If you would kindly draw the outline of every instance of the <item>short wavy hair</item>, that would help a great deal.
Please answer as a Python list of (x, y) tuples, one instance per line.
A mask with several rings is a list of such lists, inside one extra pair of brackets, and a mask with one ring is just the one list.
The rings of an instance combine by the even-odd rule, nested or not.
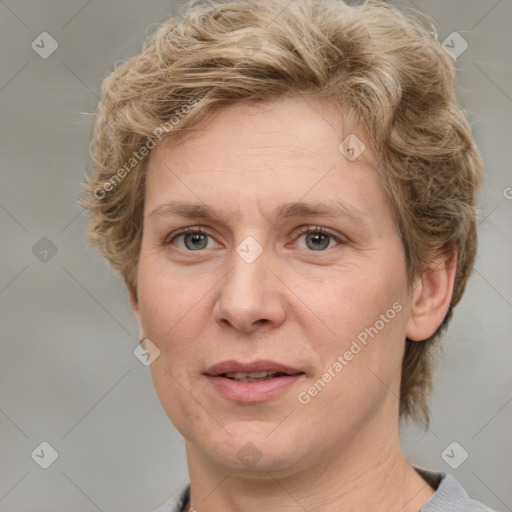
[(349, 112), (366, 135), (392, 208), (403, 246), (409, 283), (422, 274), (443, 251), (456, 249), (456, 276), (450, 307), (436, 333), (422, 343), (405, 340), (400, 397), (400, 418), (415, 418), (429, 424), (428, 402), (439, 345), (438, 341), (464, 291), (475, 258), (477, 239), (475, 204), (483, 173), (483, 164), (466, 117), (454, 97), (455, 74), (453, 60), (437, 40), (431, 24), (378, 0), (350, 6), (339, 0), (240, 0), (215, 2), (206, 0), (193, 2), (163, 22), (143, 46), (142, 52), (120, 65), (102, 82), (102, 95), (91, 130), (90, 153), (93, 168), (84, 185), (82, 206), (90, 210), (89, 240), (123, 277), (130, 293), (136, 296), (138, 263), (142, 234), (146, 156), (162, 139), (179, 136), (200, 128), (216, 111), (237, 102), (275, 100), (292, 97), (307, 97), (329, 101)]

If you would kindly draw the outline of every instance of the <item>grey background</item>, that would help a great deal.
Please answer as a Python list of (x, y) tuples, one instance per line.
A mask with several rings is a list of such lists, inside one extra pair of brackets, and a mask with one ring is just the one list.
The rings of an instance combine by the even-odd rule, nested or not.
[[(86, 163), (88, 132), (102, 78), (119, 62), (137, 52), (148, 32), (177, 7), (171, 0), (71, 0), (0, 0), (1, 73), (0, 78), (0, 230), (1, 234), (0, 297), (1, 345), (0, 370), (0, 512), (70, 510), (74, 512), (151, 510), (188, 480), (183, 441), (162, 410), (153, 388), (150, 373), (132, 354), (139, 338), (124, 288), (101, 259), (86, 247), (85, 216), (75, 204)], [(445, 359), (439, 369), (433, 403), (433, 423), (425, 436), (415, 427), (404, 433), (404, 449), (413, 463), (454, 474), (474, 497), (501, 511), (512, 510), (512, 432), (511, 345), (512, 279), (510, 267), (512, 201), (503, 194), (512, 184), (510, 126), (512, 115), (512, 73), (510, 61), (512, 1), (402, 0), (399, 5), (422, 10), (437, 20), (440, 41), (456, 30), (470, 45), (457, 60), (460, 100), (467, 110), (488, 171), (481, 199), (480, 252), (473, 277), (447, 335)], [(30, 455), (43, 440), (49, 442), (60, 455), (48, 469), (41, 469)], [(450, 468), (440, 454), (455, 440), (469, 453), (469, 458), (457, 469)], [(33, 40), (45, 30), (58, 42), (58, 49), (45, 60), (30, 47)], [(58, 251), (44, 263), (36, 255), (42, 237), (49, 238)], [(456, 446), (451, 459), (459, 458), (462, 452)]]

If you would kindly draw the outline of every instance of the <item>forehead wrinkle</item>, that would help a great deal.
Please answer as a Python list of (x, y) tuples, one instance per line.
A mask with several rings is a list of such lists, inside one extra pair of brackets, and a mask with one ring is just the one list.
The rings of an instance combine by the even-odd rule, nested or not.
[[(292, 202), (284, 203), (275, 210), (273, 217), (275, 223), (282, 219), (287, 219), (296, 217), (319, 216), (342, 217), (357, 222), (364, 226), (368, 226), (368, 221), (364, 212), (356, 207), (355, 207), (339, 201), (333, 203), (319, 202), (312, 203), (300, 202)], [(203, 219), (221, 221), (223, 217), (221, 213), (217, 212), (214, 207), (203, 203), (188, 203), (172, 200), (161, 204), (152, 210), (148, 217), (163, 215), (163, 216), (180, 217), (192, 219)], [(265, 208), (260, 208), (260, 211), (265, 212)]]

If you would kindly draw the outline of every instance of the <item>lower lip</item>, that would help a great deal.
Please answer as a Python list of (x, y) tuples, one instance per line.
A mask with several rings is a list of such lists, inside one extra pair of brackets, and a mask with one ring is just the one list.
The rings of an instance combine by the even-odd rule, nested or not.
[(279, 377), (257, 382), (239, 382), (219, 376), (207, 376), (208, 380), (212, 383), (218, 392), (225, 397), (233, 401), (254, 403), (267, 401), (280, 395), (287, 389), (305, 378), (305, 374), (298, 374), (284, 377)]

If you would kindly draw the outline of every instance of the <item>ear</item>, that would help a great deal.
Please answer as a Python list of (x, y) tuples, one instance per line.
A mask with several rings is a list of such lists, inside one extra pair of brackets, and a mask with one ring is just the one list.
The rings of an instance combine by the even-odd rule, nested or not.
[(432, 336), (443, 320), (449, 308), (452, 296), (456, 270), (457, 252), (455, 248), (451, 248), (438, 257), (428, 269), (419, 278), (412, 293), (411, 308), (410, 316), (406, 326), (406, 337), (413, 341), (423, 341)]
[(130, 303), (139, 328), (139, 336), (143, 338), (141, 320), (140, 315), (139, 304), (137, 296), (135, 291), (133, 292), (129, 292), (130, 298)]

